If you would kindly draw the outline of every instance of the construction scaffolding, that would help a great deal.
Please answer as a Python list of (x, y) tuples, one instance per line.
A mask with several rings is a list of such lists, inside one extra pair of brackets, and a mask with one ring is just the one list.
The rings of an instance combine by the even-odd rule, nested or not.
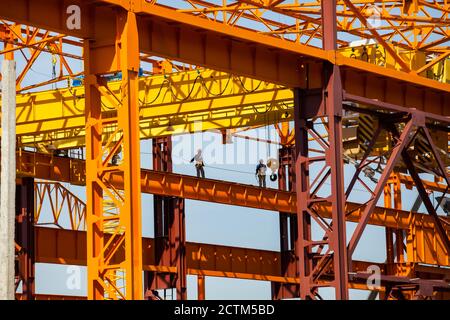
[[(0, 9), (0, 37), (5, 46), (0, 53), (5, 60), (22, 60), (24, 65), (16, 74), (16, 265), (15, 286), (17, 299), (158, 299), (154, 290), (175, 289), (177, 299), (187, 299), (187, 275), (197, 275), (199, 301), (205, 298), (205, 276), (271, 281), (272, 299), (321, 299), (321, 288), (331, 288), (335, 299), (349, 300), (349, 289), (367, 290), (381, 299), (450, 299), (450, 219), (449, 215), (450, 117), (450, 3), (438, 0), (386, 1), (328, 0), (317, 1), (243, 0), (236, 1), (74, 0), (69, 5), (63, 0), (3, 0)], [(278, 144), (277, 188), (262, 188), (246, 184), (174, 174), (171, 137), (212, 130), (222, 135), (224, 144), (235, 138), (256, 139), (259, 143)], [(280, 252), (187, 242), (185, 229), (186, 199), (272, 211), (279, 216)], [(87, 266), (87, 297), (35, 294), (35, 262)], [(385, 228), (385, 263), (354, 260), (354, 253), (368, 225)], [(153, 194), (154, 238), (142, 237), (142, 194)], [(51, 55), (51, 80), (33, 81), (33, 68), (41, 55)], [(273, 126), (278, 134), (277, 141), (247, 137), (244, 131)], [(152, 169), (141, 169), (141, 141), (152, 139)], [(368, 280), (374, 266), (381, 272), (379, 286), (374, 290)], [(419, 194), (412, 209), (404, 199), (407, 188)], [(69, 190), (68, 185), (85, 187), (85, 202)], [(362, 188), (368, 197), (358, 202), (353, 201), (356, 188)], [(43, 211), (50, 210), (51, 220), (45, 221)], [(73, 67), (74, 62), (83, 64), (80, 71)]]

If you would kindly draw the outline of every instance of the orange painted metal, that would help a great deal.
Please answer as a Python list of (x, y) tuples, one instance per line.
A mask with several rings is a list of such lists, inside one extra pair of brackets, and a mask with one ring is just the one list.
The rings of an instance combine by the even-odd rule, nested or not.
[[(118, 109), (118, 127), (123, 129), (123, 161), (120, 165), (124, 173), (123, 206), (120, 210), (120, 221), (123, 225), (125, 236), (125, 265), (126, 299), (143, 299), (142, 284), (142, 250), (141, 235), (142, 231), (141, 214), (141, 193), (140, 172), (140, 144), (139, 121), (138, 76), (140, 63), (139, 58), (139, 45), (136, 15), (130, 11), (118, 13), (118, 23), (121, 29), (120, 38), (120, 58), (122, 77), (122, 92), (121, 105)], [(121, 224), (117, 230), (121, 230)]]
[[(141, 196), (139, 176), (140, 170), (138, 95), (139, 50), (138, 46), (136, 17), (133, 13), (122, 10), (116, 13), (117, 45), (113, 47), (107, 47), (112, 54), (111, 61), (102, 57), (106, 48), (88, 40), (84, 48), (86, 57), (85, 65), (86, 119), (86, 172), (87, 210), (86, 217), (88, 236), (87, 248), (88, 252), (88, 298), (93, 299), (143, 299), (142, 289)], [(118, 105), (116, 118), (117, 126), (105, 145), (102, 145), (102, 134), (109, 128), (102, 118), (100, 95), (106, 96)], [(107, 88), (106, 81), (101, 79), (101, 73), (121, 71), (122, 75), (121, 97), (114, 96)], [(121, 190), (117, 189), (109, 176), (111, 172), (119, 173), (122, 178)], [(123, 245), (125, 249), (125, 259), (119, 263), (112, 262)], [(105, 208), (104, 201), (112, 202), (117, 211), (112, 213)], [(118, 286), (118, 280), (122, 276), (126, 285), (122, 288)], [(112, 160), (121, 153), (122, 159), (118, 162)], [(111, 234), (110, 240), (105, 240), (106, 232)]]
[[(409, 234), (413, 231), (410, 228), (408, 231), (386, 227), (385, 234), (386, 232), (386, 261), (389, 272), (391, 272), (395, 262), (400, 263), (405, 262), (405, 252), (406, 248), (405, 243), (405, 234)], [(398, 209), (402, 209), (401, 188), (401, 180), (398, 173), (393, 173), (384, 188), (384, 207), (392, 207)], [(415, 261), (412, 257), (408, 256), (410, 261)]]
[[(236, 248), (190, 243), (188, 247), (188, 273), (193, 275), (208, 276), (231, 277), (245, 279), (262, 280), (280, 283), (293, 284), (297, 281), (294, 277), (288, 277), (283, 274), (281, 267), (281, 253), (240, 248)], [(37, 227), (37, 254), (38, 262), (83, 265), (86, 260), (86, 232), (74, 232), (60, 229)], [(389, 274), (413, 278), (416, 267), (415, 263), (420, 263), (444, 265), (449, 263), (444, 261), (435, 261), (427, 257), (408, 256), (408, 264), (389, 263), (382, 269)], [(143, 239), (143, 270), (173, 273), (177, 273), (177, 268), (164, 265), (155, 265), (156, 261), (153, 248), (153, 239)], [(414, 234), (416, 242), (414, 252), (429, 252), (431, 257), (440, 256), (445, 256), (442, 252), (438, 252), (432, 247), (421, 248), (426, 242), (435, 243), (437, 239), (431, 237), (437, 233), (433, 230), (428, 230), (428, 238), (420, 238), (424, 234)], [(120, 263), (124, 258), (123, 249), (111, 263)], [(360, 263), (355, 266), (357, 271), (364, 272), (366, 265)], [(442, 268), (432, 269), (438, 278), (442, 276)], [(365, 289), (360, 284), (354, 283), (351, 287)], [(60, 225), (60, 221), (55, 221), (56, 226)], [(110, 236), (106, 235), (105, 240), (109, 240)], [(216, 270), (219, 265), (221, 270)], [(62, 193), (56, 193), (57, 197)]]
[(15, 283), (16, 288), (21, 287), (22, 298), (28, 300), (33, 300), (35, 295), (35, 248), (34, 219), (35, 215), (34, 208), (35, 197), (34, 182), (34, 178), (22, 178), (17, 180), (16, 189), (16, 211), (15, 234), (16, 256)]
[[(83, 201), (59, 183), (55, 182), (43, 181), (34, 183), (35, 200), (34, 207), (34, 220), (37, 225), (50, 224), (63, 228), (60, 224), (60, 219), (62, 215), (69, 215), (70, 230), (85, 230), (85, 221), (86, 207)], [(45, 210), (44, 205), (45, 203), (49, 204), (50, 211), (52, 214), (52, 220), (48, 221), (43, 221), (40, 219), (41, 215)]]
[[(441, 237), (438, 236), (438, 231), (434, 224), (420, 223), (412, 217), (410, 229), (406, 236), (406, 248), (408, 261), (420, 262), (432, 265), (450, 266), (450, 258)], [(450, 237), (450, 225), (447, 221), (445, 225), (447, 237)], [(428, 215), (423, 215), (428, 218)]]
[[(40, 86), (57, 82), (76, 76), (72, 71), (66, 58), (81, 60), (83, 57), (63, 52), (62, 46), (63, 42), (68, 42), (72, 45), (81, 45), (75, 41), (65, 40), (63, 34), (54, 34), (50, 32), (36, 28), (15, 23), (8, 23), (3, 20), (0, 24), (0, 41), (5, 44), (4, 50), (0, 51), (0, 55), (4, 55), (6, 59), (13, 60), (16, 51), (20, 51), (26, 60), (25, 66), (21, 70), (16, 79), (16, 88), (17, 92), (36, 88)], [(52, 79), (30, 85), (26, 87), (22, 86), (26, 76), (33, 70), (32, 67), (43, 52), (52, 53), (52, 65), (55, 69)], [(59, 75), (56, 74), (56, 65), (59, 64)]]
[[(401, 210), (400, 183), (394, 181), (394, 208), (375, 207), (378, 198), (389, 181), (389, 170), (394, 168), (391, 160), (381, 177), (369, 207), (346, 202), (343, 193), (342, 149), (340, 133), (342, 99), (382, 110), (419, 114), (426, 134), (425, 117), (418, 110), (424, 111), (448, 124), (450, 97), (450, 84), (422, 77), (423, 72), (449, 56), (439, 46), (445, 38), (435, 41), (430, 40), (435, 28), (419, 34), (414, 29), (414, 41), (410, 41), (401, 24), (392, 26), (393, 34), (400, 34), (402, 39), (392, 43), (390, 37), (369, 28), (364, 1), (313, 1), (299, 9), (278, 1), (243, 0), (236, 3), (236, 11), (231, 13), (228, 2), (224, 0), (221, 7), (202, 0), (188, 2), (205, 7), (210, 11), (197, 12), (158, 5), (156, 1), (133, 0), (73, 1), (81, 10), (81, 30), (70, 30), (65, 20), (66, 0), (4, 0), (0, 9), (0, 18), (31, 25), (84, 39), (86, 102), (86, 166), (80, 161), (20, 154), (18, 166), (21, 174), (36, 177), (45, 176), (87, 186), (86, 230), (86, 242), (88, 273), (88, 297), (92, 299), (142, 299), (142, 270), (176, 272), (176, 267), (147, 264), (143, 252), (141, 234), (141, 192), (248, 207), (299, 215), (299, 230), (305, 233), (302, 223), (306, 205), (321, 217), (333, 220), (333, 228), (327, 231), (324, 240), (334, 253), (334, 264), (327, 272), (328, 278), (311, 284), (308, 295), (331, 280), (338, 298), (348, 299), (347, 269), (359, 270), (346, 260), (345, 221), (360, 222), (350, 242), (349, 257), (353, 251), (367, 223), (388, 228), (397, 235), (397, 264), (405, 260), (402, 242), (406, 232), (408, 261), (449, 266), (448, 247), (449, 219), (437, 215), (406, 151), (402, 155), (431, 216)], [(304, 203), (301, 193), (266, 190), (244, 185), (152, 171), (139, 171), (139, 121), (137, 83), (140, 53), (153, 55), (284, 85), (313, 93), (319, 88), (331, 103), (307, 107), (304, 114), (333, 116), (335, 121), (328, 121), (330, 147), (324, 155), (331, 172), (331, 202)], [(212, 276), (230, 276), (275, 281), (286, 274), (267, 274), (249, 270), (259, 265), (247, 262), (249, 253), (217, 246), (212, 252), (213, 258), (201, 259), (210, 252), (205, 248), (191, 263), (197, 267), (188, 269), (188, 273)], [(337, 31), (344, 30), (355, 36), (372, 35), (394, 60), (394, 67), (389, 68), (346, 56), (337, 51), (337, 45), (348, 45), (338, 38)], [(295, 19), (297, 36), (294, 41), (274, 30), (268, 33), (241, 27), (233, 17), (238, 11), (246, 18), (251, 10), (272, 11)], [(383, 7), (382, 14), (384, 20), (440, 24), (431, 17), (417, 18), (417, 6), (402, 3), (401, 10), (414, 18), (393, 17), (389, 9)], [(396, 49), (403, 48), (427, 50), (432, 60), (414, 69)], [(122, 73), (122, 89), (119, 95), (111, 94), (103, 75), (118, 72)], [(117, 113), (106, 119), (102, 118), (100, 96), (106, 97), (117, 104)], [(19, 76), (18, 85), (44, 48), (43, 42), (33, 42), (33, 35), (29, 43), (35, 47), (27, 66)], [(111, 122), (117, 122), (117, 128), (103, 147), (102, 138)], [(225, 12), (222, 22), (204, 18), (212, 10)], [(5, 55), (12, 56), (15, 35), (7, 35)], [(303, 235), (300, 244), (305, 248), (321, 244)], [(61, 42), (54, 43), (48, 31), (44, 31), (43, 38), (47, 39), (54, 50), (60, 50)], [(316, 28), (308, 31), (309, 39), (303, 44), (300, 34), (310, 24)], [(314, 258), (307, 249), (299, 260), (314, 264)], [(325, 45), (322, 50), (309, 43), (313, 38), (322, 39)], [(263, 24), (280, 28), (282, 24), (256, 17)], [(302, 286), (311, 279), (300, 266)], [(446, 168), (439, 161), (440, 169), (449, 184)], [(211, 270), (210, 261), (215, 265), (221, 264), (222, 270)], [(307, 14), (322, 15), (322, 19), (312, 20)], [(118, 210), (112, 213), (107, 210), (109, 202)], [(393, 251), (392, 236), (388, 236), (389, 250)], [(328, 82), (327, 74), (332, 68), (334, 77)], [(355, 20), (365, 29), (371, 32), (359, 31)], [(296, 283), (297, 279), (284, 277), (284, 281)], [(301, 142), (296, 145), (306, 146), (307, 136)], [(62, 244), (73, 236), (65, 234)], [(53, 248), (50, 243), (45, 243), (47, 251)], [(435, 4), (435, 10), (448, 10)], [(438, 153), (430, 139), (433, 154)], [(236, 263), (233, 259), (233, 253), (240, 257)], [(125, 287), (120, 287), (120, 279), (125, 280)], [(389, 251), (390, 264), (394, 255)], [(386, 201), (391, 202), (391, 196), (386, 195)], [(299, 186), (307, 182), (298, 180)], [(52, 256), (59, 261), (62, 256)]]
[[(433, 265), (439, 265), (450, 266), (450, 261), (440, 238), (438, 234), (432, 217), (426, 214), (415, 213), (393, 208), (387, 208), (377, 207), (374, 211), (369, 220), (369, 224), (388, 228), (392, 231), (400, 235), (406, 233), (408, 258), (408, 262), (426, 263)], [(209, 196), (213, 189), (215, 184), (227, 185), (228, 183), (211, 180), (200, 180), (192, 177), (180, 176), (188, 179), (194, 179), (201, 186), (196, 196), (197, 200), (199, 195)], [(347, 209), (351, 214), (347, 216), (347, 221), (358, 222), (363, 211), (359, 204), (353, 204), (349, 203)], [(158, 172), (151, 171), (147, 171), (148, 177), (153, 177), (154, 180), (147, 181), (142, 186), (143, 192), (154, 192), (148, 185), (159, 184), (163, 182), (157, 180)], [(325, 218), (329, 218), (331, 214), (330, 206), (323, 204), (317, 207), (317, 211)], [(50, 208), (54, 208), (57, 212), (52, 212), (53, 216), (58, 218), (52, 222), (57, 226), (62, 224), (58, 220), (61, 216), (58, 212), (58, 206), (50, 206)], [(164, 188), (159, 191), (161, 195), (174, 195), (172, 188)], [(258, 208), (262, 208), (257, 200), (245, 202), (247, 206)], [(212, 183), (213, 187), (209, 190), (204, 187), (203, 182)], [(449, 219), (442, 217), (442, 221), (447, 221), (446, 230), (450, 233)], [(233, 200), (233, 194), (230, 194), (228, 200), (222, 203), (228, 203)], [(83, 225), (83, 221), (78, 221), (74, 226)], [(163, 177), (167, 178), (174, 174), (166, 173)], [(65, 192), (58, 192), (56, 196), (62, 196)], [(256, 187), (242, 185), (243, 188), (254, 188)], [(402, 258), (398, 258), (396, 262), (403, 262)], [(60, 160), (69, 161), (67, 158), (59, 158)], [(80, 247), (81, 253), (84, 253), (84, 248)], [(184, 184), (180, 184), (181, 190), (184, 188)], [(213, 199), (214, 202), (218, 203), (222, 202)], [(77, 211), (83, 212), (83, 207)], [(38, 216), (35, 218), (39, 225)], [(283, 192), (274, 190), (275, 193)], [(296, 194), (294, 193), (284, 192), (288, 194)], [(39, 194), (36, 199), (40, 199)], [(176, 184), (168, 184), (176, 186)], [(39, 184), (46, 184), (42, 182)], [(51, 189), (54, 191), (58, 189)]]
[[(398, 175), (393, 176), (389, 182), (390, 183), (395, 183), (395, 180), (399, 180), (407, 189), (411, 189), (414, 187), (414, 183), (411, 177), (407, 175), (402, 174), (398, 174)], [(425, 188), (430, 191), (443, 192), (445, 192), (447, 186), (443, 184), (435, 181), (436, 182), (430, 181), (423, 181)]]
[[(168, 196), (153, 195), (153, 200), (154, 232), (155, 242), (153, 248), (155, 252), (155, 261), (157, 265), (175, 266), (177, 270), (176, 274), (144, 272), (144, 292), (147, 294), (154, 290), (175, 288), (176, 292), (177, 300), (187, 300), (186, 275), (186, 251), (185, 244), (186, 240), (185, 223), (185, 199)], [(152, 147), (153, 169), (166, 172), (172, 172), (173, 168), (172, 159), (172, 141), (170, 137), (152, 139)]]
[[(407, 107), (449, 116), (449, 112), (444, 106), (449, 104), (450, 85), (446, 84), (439, 84), (432, 80), (402, 72), (377, 66), (363, 61), (345, 57), (337, 53), (292, 43), (243, 29), (238, 32), (233, 27), (220, 25), (201, 18), (179, 13), (161, 6), (143, 6), (142, 12), (153, 16), (151, 20), (142, 22), (141, 31), (143, 35), (141, 46), (142, 50), (152, 52), (157, 55), (236, 74), (240, 74), (288, 86), (312, 89), (319, 88), (323, 85), (321, 77), (323, 69), (319, 61), (330, 61), (342, 67), (343, 88), (348, 94), (362, 95)], [(172, 21), (184, 21), (173, 25)], [(268, 61), (278, 61), (275, 64)]]
[[(278, 211), (296, 213), (295, 193), (270, 189), (262, 190), (258, 187), (209, 179), (200, 179), (190, 176), (142, 169), (141, 174), (141, 192), (180, 197), (187, 199), (213, 202), (223, 204), (235, 205), (273, 211)], [(18, 174), (33, 176), (39, 179), (62, 181), (80, 185), (84, 185), (84, 161), (22, 151), (17, 155)], [(413, 220), (419, 226), (433, 229), (434, 223), (430, 216), (398, 209), (380, 207), (376, 207), (369, 219), (369, 224), (407, 230)], [(358, 222), (362, 213), (362, 209), (360, 204), (348, 202), (346, 211), (351, 212), (347, 217), (348, 221)], [(330, 204), (316, 204), (317, 210), (327, 219), (330, 215)], [(121, 188), (124, 180), (118, 175), (114, 175), (111, 181), (117, 188)], [(446, 222), (449, 218), (442, 217)]]
[[(263, 277), (277, 276), (281, 278), (279, 274), (279, 254), (273, 251), (269, 251), (203, 244), (191, 243), (187, 243), (187, 260), (188, 274), (194, 274), (205, 271), (205, 275), (225, 276), (227, 274), (234, 274), (239, 278), (239, 274), (256, 275), (259, 280)], [(42, 227), (36, 227), (36, 261), (40, 263), (49, 263), (79, 265), (86, 265), (86, 232)], [(176, 267), (155, 266), (154, 245), (154, 239), (146, 238), (141, 239), (143, 248), (142, 255), (143, 264), (141, 270), (155, 271), (176, 272)], [(112, 261), (112, 263), (121, 263), (125, 258), (123, 248), (119, 248), (120, 252)], [(110, 235), (106, 235), (104, 241), (110, 240)]]
[[(447, 107), (450, 103), (450, 85), (405, 72), (374, 65), (364, 61), (346, 57), (333, 51), (327, 51), (306, 45), (283, 40), (273, 36), (258, 33), (252, 30), (222, 24), (158, 5), (153, 5), (143, 0), (136, 0), (126, 5), (139, 15), (137, 19), (141, 52), (151, 54), (201, 66), (205, 66), (234, 74), (243, 75), (292, 87), (300, 87), (305, 89), (320, 88), (323, 84), (321, 79), (322, 67), (320, 62), (329, 61), (342, 67), (343, 89), (350, 94), (360, 95), (403, 106), (447, 116), (450, 112)], [(69, 30), (62, 18), (59, 6), (54, 6), (54, 1), (44, 0), (30, 2), (26, 1), (5, 0), (4, 6), (0, 7), (0, 17), (11, 20), (82, 38), (95, 39), (106, 47), (115, 45), (116, 40), (113, 32), (108, 31), (116, 29), (115, 16), (115, 7), (108, 4), (124, 5), (123, 1), (99, 1), (94, 5), (78, 0), (73, 4), (79, 4), (82, 13), (80, 30)], [(101, 54), (104, 58), (97, 61), (98, 70), (104, 70), (118, 63), (106, 49)], [(114, 60), (112, 64), (108, 62), (110, 58)]]
[(96, 88), (98, 79), (95, 74), (91, 74), (91, 65), (95, 65), (95, 59), (92, 54), (89, 40), (85, 45), (85, 71), (86, 75), (85, 82), (86, 106), (85, 110), (86, 120), (86, 169), (83, 173), (86, 181), (86, 197), (88, 205), (86, 209), (86, 224), (89, 231), (87, 235), (87, 247), (85, 247), (89, 256), (87, 263), (88, 267), (88, 297), (91, 299), (103, 299), (105, 292), (104, 286), (99, 270), (103, 259), (99, 255), (103, 254), (102, 249), (104, 246), (103, 231), (101, 217), (103, 213), (103, 202), (102, 204), (103, 192), (102, 188), (98, 182), (98, 168), (101, 168), (101, 160), (102, 153), (101, 136), (102, 132), (100, 102), (101, 104), (101, 94)]
[[(79, 296), (58, 295), (50, 294), (37, 294), (34, 296), (34, 300), (87, 300), (87, 297)], [(27, 300), (24, 294), (16, 294), (16, 300)]]
[(197, 300), (205, 300), (206, 295), (205, 282), (205, 277), (201, 275), (197, 275)]
[[(404, 229), (387, 228), (391, 233), (395, 233), (398, 239), (399, 233), (403, 239), (403, 234), (407, 235), (408, 249), (407, 261), (402, 253), (404, 249), (397, 241), (397, 247), (396, 261), (393, 256), (394, 248), (392, 239), (389, 252), (386, 266), (387, 274), (392, 274), (404, 276), (410, 276), (404, 272), (398, 269), (398, 263), (421, 263), (431, 265), (449, 266), (450, 264), (443, 245), (433, 225), (415, 220), (415, 217), (430, 217), (426, 215), (415, 214), (410, 220), (413, 224), (412, 228)], [(37, 254), (42, 262), (53, 263), (82, 264), (86, 256), (86, 248), (85, 233), (75, 233), (64, 230), (37, 227), (36, 230), (41, 230), (45, 235), (40, 238), (41, 242), (38, 247)], [(244, 261), (241, 255), (249, 257), (255, 256), (246, 250), (233, 249), (232, 251), (222, 246), (213, 252), (205, 251), (205, 245), (190, 243), (187, 259), (191, 262), (187, 263), (191, 273), (202, 275), (202, 271), (207, 270), (206, 274), (212, 276), (233, 276), (235, 272), (228, 269), (220, 275), (215, 268), (213, 274), (211, 270), (217, 264), (232, 266), (236, 265), (233, 259), (227, 262), (227, 256), (234, 258), (238, 251), (240, 257), (236, 261)], [(265, 253), (273, 251), (263, 251), (252, 261), (267, 261), (262, 263), (265, 267), (271, 269), (263, 272), (257, 268), (251, 270), (252, 262), (248, 262), (245, 266), (239, 267), (239, 277), (249, 279), (269, 280), (280, 283), (280, 278), (293, 279), (293, 274), (285, 273), (282, 260), (283, 252), (279, 252), (279, 257), (269, 259)], [(156, 259), (153, 240), (143, 239), (143, 255), (144, 261), (143, 270), (170, 273), (177, 273), (177, 269), (170, 261), (160, 262)], [(63, 203), (66, 198), (65, 193), (60, 191), (56, 188), (51, 189), (45, 198), (39, 195), (40, 190), (46, 190), (55, 184), (50, 182), (39, 182), (40, 187), (35, 189), (36, 197), (40, 202), (41, 206), (46, 205), (44, 199), (48, 202)], [(60, 206), (49, 205), (54, 221), (49, 223), (60, 228), (65, 228), (61, 220), (68, 220), (60, 211)], [(77, 231), (83, 231), (79, 226), (84, 226), (83, 220), (76, 224), (70, 223), (67, 227)], [(118, 264), (123, 261), (124, 256), (121, 251), (110, 263)], [(35, 221), (37, 226), (41, 225), (42, 220), (39, 211), (35, 211)], [(281, 273), (276, 276), (261, 276), (276, 269)], [(83, 204), (78, 203), (79, 209), (83, 213)], [(105, 242), (109, 240), (111, 235), (106, 235)], [(65, 210), (64, 214), (71, 216), (70, 212)], [(389, 199), (389, 191), (384, 198)], [(256, 275), (252, 278), (248, 275), (252, 273)], [(391, 201), (384, 204), (389, 207)], [(67, 200), (72, 199), (76, 199), (68, 196)], [(46, 234), (52, 232), (51, 236)], [(275, 265), (273, 261), (278, 261)]]
[[(281, 274), (280, 252), (215, 245), (187, 242), (187, 273), (193, 275), (247, 279), (285, 283), (297, 283), (300, 279), (293, 277), (286, 277)], [(67, 264), (74, 265), (86, 265), (86, 232), (42, 227), (36, 227), (36, 262), (43, 263)], [(429, 274), (433, 273), (442, 276), (450, 276), (450, 270), (431, 266), (425, 267), (415, 263), (397, 263), (389, 274), (401, 276), (414, 276), (414, 272), (419, 271)], [(143, 270), (171, 272), (177, 272), (176, 268), (164, 266), (154, 266), (155, 260), (153, 249), (154, 239), (148, 238), (142, 238)], [(373, 262), (353, 261), (353, 272), (365, 272)], [(383, 274), (387, 271), (385, 264), (374, 263), (379, 265)], [(123, 247), (120, 258), (117, 262), (124, 258)]]

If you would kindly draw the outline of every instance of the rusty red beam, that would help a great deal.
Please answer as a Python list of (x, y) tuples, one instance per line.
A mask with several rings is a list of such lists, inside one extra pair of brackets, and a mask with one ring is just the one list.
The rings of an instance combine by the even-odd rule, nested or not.
[[(299, 284), (299, 277), (288, 277), (283, 274), (281, 267), (281, 252), (200, 243), (186, 242), (187, 274), (203, 276), (221, 277), (267, 281), (289, 284)], [(77, 265), (82, 266), (86, 265), (86, 232), (80, 231), (41, 227), (35, 227), (36, 241), (36, 262), (67, 265)], [(358, 289), (368, 289), (361, 280), (362, 275), (366, 274), (369, 266), (377, 265), (383, 275), (391, 276), (386, 281), (387, 285), (415, 277), (416, 270), (424, 276), (428, 274), (443, 279), (450, 276), (450, 270), (432, 266), (423, 267), (415, 264), (396, 264), (388, 268), (387, 264), (361, 261), (352, 261), (352, 270), (361, 277), (350, 277), (350, 281), (353, 285), (362, 284)], [(143, 267), (144, 271), (176, 273), (178, 268), (163, 265), (155, 266), (154, 239), (148, 238), (143, 238)], [(52, 295), (37, 295), (36, 299), (52, 299)], [(331, 274), (325, 273), (324, 278), (329, 278)], [(119, 260), (125, 258), (118, 256)], [(392, 274), (387, 273), (391, 270)]]
[[(74, 296), (66, 295), (46, 294), (35, 294), (33, 298), (33, 300), (87, 300), (87, 296)], [(16, 293), (16, 300), (29, 300), (25, 294)]]
[(377, 184), (373, 195), (365, 207), (361, 218), (352, 236), (348, 245), (349, 257), (353, 254), (367, 224), (369, 218), (375, 208), (378, 201), (393, 170), (403, 151), (409, 144), (411, 140), (414, 127), (414, 122), (412, 118), (406, 125), (402, 132), (401, 136), (397, 137), (398, 139), (394, 147), (389, 159)]
[(438, 107), (434, 108), (436, 109), (430, 108), (430, 110), (417, 110), (404, 107), (393, 103), (382, 101), (378, 99), (367, 97), (346, 92), (344, 92), (344, 101), (350, 101), (374, 108), (387, 111), (409, 114), (407, 113), (413, 113), (421, 115), (426, 119), (449, 125), (450, 123), (450, 115), (444, 111), (443, 114)]
[[(173, 196), (193, 200), (205, 201), (222, 204), (235, 205), (279, 212), (296, 213), (296, 193), (271, 189), (263, 189), (253, 186), (209, 179), (199, 179), (195, 177), (178, 174), (141, 169), (141, 189), (143, 193)], [(76, 185), (84, 185), (85, 170), (83, 160), (79, 160), (29, 152), (20, 152), (17, 157), (18, 175), (32, 176), (38, 179), (66, 182)], [(369, 224), (398, 229), (409, 229), (411, 219), (427, 224), (434, 224), (428, 215), (396, 209), (380, 207), (376, 207), (369, 220)], [(362, 213), (361, 204), (347, 202), (346, 212), (353, 212), (347, 216), (347, 221), (358, 222)], [(326, 218), (331, 217), (331, 205), (327, 203), (317, 204), (316, 209)], [(114, 185), (120, 188), (122, 181), (120, 176), (112, 177)]]

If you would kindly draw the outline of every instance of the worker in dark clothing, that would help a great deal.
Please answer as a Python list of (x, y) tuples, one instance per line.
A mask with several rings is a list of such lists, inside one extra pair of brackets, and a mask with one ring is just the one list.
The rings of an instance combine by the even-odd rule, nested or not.
[(259, 162), (259, 163), (256, 168), (256, 172), (255, 175), (257, 176), (259, 184), (259, 187), (263, 187), (266, 188), (266, 174), (267, 166), (265, 165), (263, 160), (261, 159)]
[(195, 161), (195, 165), (197, 173), (197, 177), (200, 178), (205, 178), (204, 165), (202, 154), (202, 150), (198, 148), (197, 153), (191, 160), (191, 163)]

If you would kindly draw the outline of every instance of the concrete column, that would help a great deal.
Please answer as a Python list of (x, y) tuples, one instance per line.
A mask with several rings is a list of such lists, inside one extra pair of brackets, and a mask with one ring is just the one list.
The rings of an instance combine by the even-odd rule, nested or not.
[(15, 61), (11, 60), (4, 60), (2, 63), (2, 107), (1, 124), (2, 128), (1, 143), (1, 172), (0, 203), (0, 300), (13, 300), (15, 297), (15, 289), (14, 280), (15, 272), (14, 268), (15, 252), (14, 240), (15, 212), (16, 170), (16, 79)]

